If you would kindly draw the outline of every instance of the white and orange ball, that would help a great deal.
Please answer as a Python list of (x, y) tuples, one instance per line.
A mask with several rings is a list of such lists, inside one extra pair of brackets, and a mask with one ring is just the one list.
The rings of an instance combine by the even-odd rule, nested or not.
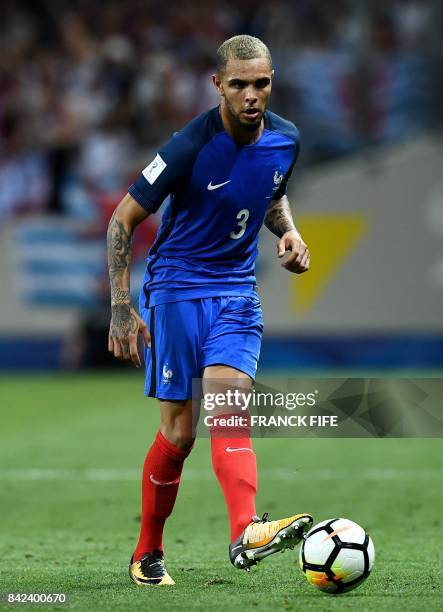
[(368, 576), (372, 569), (375, 557), (374, 545), (370, 537), (360, 525), (348, 519), (338, 518), (323, 521), (312, 527), (306, 536), (300, 549), (299, 564), (309, 583), (326, 593), (339, 594), (352, 590), (361, 584)]

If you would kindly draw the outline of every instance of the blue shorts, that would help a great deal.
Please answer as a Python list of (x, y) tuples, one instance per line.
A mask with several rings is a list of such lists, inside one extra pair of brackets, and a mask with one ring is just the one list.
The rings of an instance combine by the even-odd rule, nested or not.
[(230, 366), (243, 372), (255, 379), (259, 356), (263, 326), (261, 305), (258, 297), (229, 296), (227, 297), (212, 297), (161, 304), (147, 309), (142, 308), (140, 313), (147, 325), (151, 335), (151, 348), (145, 348), (146, 379), (145, 384), (145, 395), (162, 399), (192, 399), (192, 378), (200, 378), (204, 368), (211, 365), (222, 364)]

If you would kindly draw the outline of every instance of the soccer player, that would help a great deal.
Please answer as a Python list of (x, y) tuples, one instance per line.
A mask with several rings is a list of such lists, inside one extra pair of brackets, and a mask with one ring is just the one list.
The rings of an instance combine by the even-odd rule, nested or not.
[[(130, 577), (137, 585), (170, 585), (175, 583), (165, 569), (162, 539), (164, 523), (173, 510), (184, 462), (193, 447), (192, 408), (192, 378), (202, 377), (203, 391), (210, 381), (232, 381), (241, 388), (251, 388), (256, 374), (262, 331), (262, 316), (254, 272), (259, 230), (263, 223), (278, 237), (277, 250), (278, 258), (291, 251), (283, 266), (288, 272), (303, 273), (309, 269), (310, 255), (306, 245), (295, 227), (285, 190), (299, 152), (299, 135), (296, 126), (267, 110), (274, 72), (269, 49), (256, 37), (238, 35), (224, 42), (217, 51), (217, 68), (212, 80), (221, 98), (220, 106), (199, 115), (161, 147), (153, 161), (144, 169), (115, 210), (108, 228), (108, 251), (112, 314), (109, 336), (109, 349), (117, 358), (141, 365), (137, 349), (137, 334), (144, 335), (146, 371), (145, 395), (159, 399), (160, 428), (145, 460), (142, 479), (142, 511), (140, 537), (129, 566)], [(295, 546), (312, 524), (312, 517), (305, 513), (274, 521), (256, 516), (257, 466), (247, 426), (242, 433), (211, 431), (212, 463), (226, 500), (231, 529), (230, 560), (236, 568), (247, 569), (272, 553)], [(146, 272), (140, 296), (140, 317), (130, 303), (131, 236), (136, 226), (159, 208), (170, 195), (155, 242), (149, 252)]]

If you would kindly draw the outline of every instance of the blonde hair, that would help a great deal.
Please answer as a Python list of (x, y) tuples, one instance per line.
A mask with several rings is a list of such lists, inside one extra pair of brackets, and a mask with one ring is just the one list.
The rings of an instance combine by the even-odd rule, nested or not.
[(228, 60), (232, 59), (239, 60), (245, 60), (265, 57), (272, 68), (272, 60), (270, 52), (267, 46), (258, 38), (248, 35), (236, 35), (223, 42), (218, 49), (216, 55), (216, 65), (217, 71), (220, 75), (225, 71)]

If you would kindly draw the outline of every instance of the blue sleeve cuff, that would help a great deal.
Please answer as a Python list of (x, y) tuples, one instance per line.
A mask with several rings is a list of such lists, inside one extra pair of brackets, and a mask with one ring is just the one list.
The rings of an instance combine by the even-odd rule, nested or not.
[(152, 202), (147, 199), (140, 190), (134, 182), (129, 188), (128, 192), (145, 210), (149, 213), (155, 213), (158, 209), (160, 205)]

